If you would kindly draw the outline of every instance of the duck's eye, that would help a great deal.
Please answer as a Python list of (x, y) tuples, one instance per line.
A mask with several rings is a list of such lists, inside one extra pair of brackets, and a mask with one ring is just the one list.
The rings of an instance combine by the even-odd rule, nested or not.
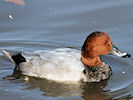
[(105, 41), (100, 41), (101, 44), (105, 44)]

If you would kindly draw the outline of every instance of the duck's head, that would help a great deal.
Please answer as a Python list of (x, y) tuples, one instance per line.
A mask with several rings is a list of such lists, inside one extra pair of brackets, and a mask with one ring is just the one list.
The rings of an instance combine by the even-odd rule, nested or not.
[(84, 65), (92, 67), (96, 66), (95, 67), (100, 65), (101, 63), (102, 65), (102, 62), (100, 58), (101, 55), (108, 55), (110, 53), (114, 55), (116, 55), (122, 57), (130, 57), (130, 55), (121, 51), (117, 48), (115, 46), (110, 37), (107, 33), (98, 31), (91, 33), (86, 39), (82, 47), (81, 55), (81, 59)]

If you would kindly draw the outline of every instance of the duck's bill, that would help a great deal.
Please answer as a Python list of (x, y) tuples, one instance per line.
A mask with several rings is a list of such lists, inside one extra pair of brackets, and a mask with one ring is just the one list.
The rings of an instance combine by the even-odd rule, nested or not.
[(126, 58), (131, 57), (131, 55), (118, 49), (117, 47), (113, 46), (112, 45), (112, 49), (110, 53), (110, 54), (120, 57)]

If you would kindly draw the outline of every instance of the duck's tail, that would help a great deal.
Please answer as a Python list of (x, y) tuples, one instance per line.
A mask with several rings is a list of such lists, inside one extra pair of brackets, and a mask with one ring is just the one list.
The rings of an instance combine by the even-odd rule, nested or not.
[(11, 60), (15, 67), (14, 70), (13, 75), (17, 78), (19, 78), (21, 74), (20, 65), (19, 67), (20, 63), (25, 62), (26, 62), (26, 59), (22, 56), (21, 52), (16, 52), (4, 50), (2, 50), (2, 52), (5, 56)]
[(2, 50), (2, 52), (5, 56), (11, 60), (15, 67), (18, 67), (20, 63), (25, 62), (26, 62), (26, 59), (22, 56), (21, 52), (16, 52), (10, 51)]

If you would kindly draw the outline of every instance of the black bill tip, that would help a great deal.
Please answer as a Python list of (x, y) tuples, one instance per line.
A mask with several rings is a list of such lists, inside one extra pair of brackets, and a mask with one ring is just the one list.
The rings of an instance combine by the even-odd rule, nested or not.
[(125, 58), (130, 58), (131, 56), (131, 55), (127, 53), (127, 54), (121, 57)]

